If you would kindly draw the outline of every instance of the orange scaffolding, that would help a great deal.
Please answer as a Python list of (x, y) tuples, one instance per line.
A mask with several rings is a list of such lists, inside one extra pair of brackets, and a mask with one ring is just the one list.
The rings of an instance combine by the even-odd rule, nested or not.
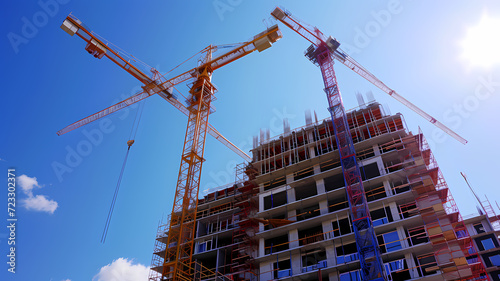
[(418, 211), (424, 223), (425, 230), (434, 250), (435, 266), (425, 267), (425, 271), (441, 270), (443, 278), (447, 280), (490, 280), (482, 260), (478, 257), (477, 252), (449, 189), (423, 134), (419, 131), (418, 135), (411, 134), (406, 137), (394, 140), (385, 146), (396, 148), (404, 166), (403, 168), (407, 174), (408, 179), (416, 198), (415, 203)]

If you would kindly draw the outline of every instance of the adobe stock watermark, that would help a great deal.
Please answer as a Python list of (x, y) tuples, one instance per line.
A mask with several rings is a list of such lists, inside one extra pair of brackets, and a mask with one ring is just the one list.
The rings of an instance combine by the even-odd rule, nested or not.
[[(494, 81), (491, 73), (488, 77), (478, 76), (478, 83), (474, 89), (474, 93), (467, 96), (463, 99), (461, 103), (455, 103), (452, 107), (447, 109), (443, 113), (442, 119), (444, 123), (449, 124), (450, 129), (456, 130), (463, 124), (466, 119), (470, 118), (472, 113), (478, 111), (482, 103), (483, 103), (492, 97), (500, 86), (500, 80)], [(432, 150), (436, 145), (441, 144), (450, 139), (451, 137), (438, 128), (434, 128), (430, 136), (427, 140)]]
[(354, 27), (355, 34), (353, 38), (352, 44), (348, 43), (342, 43), (341, 47), (346, 53), (350, 55), (357, 54), (361, 53), (362, 50), (370, 45), (373, 39), (379, 36), (383, 30), (385, 28), (391, 23), (395, 15), (400, 14), (403, 10), (402, 4), (400, 0), (391, 0), (387, 2), (386, 8), (378, 11), (373, 10), (370, 12), (371, 16), (371, 20), (366, 23), (362, 29), (358, 26)]
[(224, 20), (224, 14), (228, 12), (233, 12), (237, 6), (238, 7), (243, 1), (244, 0), (213, 0), (212, 4), (221, 22), (222, 21)]
[[(106, 117), (94, 122), (99, 125), (92, 129), (80, 128), (76, 130), (80, 130), (83, 137), (75, 146), (66, 145), (65, 149), (66, 153), (64, 161), (53, 161), (51, 164), (52, 169), (56, 176), (59, 182), (62, 182), (64, 174), (72, 173), (77, 167), (83, 163), (84, 159), (92, 153), (93, 149), (101, 144), (104, 140), (105, 136), (113, 132), (117, 128), (109, 117)], [(122, 109), (116, 113), (120, 120), (125, 120), (129, 115), (131, 109), (137, 108), (138, 102)], [(121, 96), (113, 101), (113, 105), (125, 99), (138, 92), (141, 88), (138, 86), (133, 89), (129, 95), (122, 94)]]
[(21, 17), (22, 26), (21, 27), (20, 32), (10, 32), (6, 35), (13, 49), (15, 54), (18, 54), (20, 45), (24, 44), (28, 44), (30, 39), (32, 39), (38, 34), (39, 30), (47, 25), (50, 19), (57, 15), (60, 9), (60, 5), (64, 5), (70, 2), (70, 0), (41, 0), (37, 2), (37, 3), (41, 10), (36, 12), (30, 17), (25, 16)]
[[(232, 160), (228, 161), (223, 169), (216, 172), (210, 171), (208, 174), (209, 178), (208, 183), (204, 185), (203, 194), (207, 194), (214, 191), (220, 187), (227, 184), (234, 182), (235, 178), (235, 166), (243, 161), (238, 161)], [(294, 120), (297, 115), (293, 113), (288, 112), (286, 107), (284, 107), (280, 110), (275, 108), (272, 110), (273, 116), (269, 121), (269, 129), (271, 137), (283, 133), (283, 120), (287, 119), (290, 120)], [(248, 151), (252, 149), (253, 143), (253, 137), (249, 136), (246, 140), (239, 143), (236, 145), (243, 151)]]

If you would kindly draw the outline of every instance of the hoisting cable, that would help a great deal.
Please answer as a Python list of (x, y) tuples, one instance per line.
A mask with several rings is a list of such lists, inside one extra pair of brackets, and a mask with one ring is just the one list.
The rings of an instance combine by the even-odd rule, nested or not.
[[(145, 102), (145, 100), (144, 100), (140, 102), (138, 111), (136, 113), (136, 117), (135, 115), (133, 126), (131, 132), (129, 136), (129, 140), (135, 140), (136, 135), (138, 130), (139, 124), (140, 123), (143, 111)], [(137, 123), (136, 125), (136, 121), (137, 119)], [(133, 138), (132, 136), (133, 133)]]
[(122, 167), (117, 184), (115, 190), (110, 207), (105, 225), (101, 239), (101, 243), (105, 242), (111, 219), (115, 204), (122, 178), (126, 164), (128, 157), (131, 145), (133, 144), (133, 140), (130, 140), (126, 143), (128, 144), (128, 148), (126, 154)]
[[(140, 106), (136, 114), (130, 135), (129, 134), (129, 139), (127, 142), (128, 147), (120, 173), (113, 197), (111, 203), (107, 218), (101, 239), (101, 243), (105, 243), (114, 208), (119, 190), (127, 161), (131, 146), (135, 143), (135, 137), (137, 133), (139, 124), (141, 119), (144, 106), (144, 102), (141, 102)], [(132, 134), (134, 138), (131, 138)], [(137, 124), (136, 122), (137, 119)]]

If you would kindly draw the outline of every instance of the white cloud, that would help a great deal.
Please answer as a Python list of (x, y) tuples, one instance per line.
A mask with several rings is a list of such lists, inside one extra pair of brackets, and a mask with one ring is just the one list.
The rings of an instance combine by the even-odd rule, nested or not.
[(67, 280), (61, 280), (64, 281), (72, 281), (69, 279), (65, 279)]
[(24, 207), (28, 210), (32, 210), (36, 211), (47, 212), (51, 214), (53, 214), (56, 209), (57, 209), (58, 205), (57, 201), (47, 199), (44, 195), (39, 195), (33, 196), (32, 194), (27, 198), (22, 200)]
[(32, 191), (35, 187), (36, 187), (40, 188), (44, 186), (39, 185), (39, 184), (36, 177), (29, 177), (24, 174), (18, 177), (17, 178), (17, 182), (18, 184), (22, 189), (25, 194), (33, 196)]
[(94, 276), (92, 280), (95, 281), (126, 281), (147, 280), (148, 278), (149, 268), (141, 264), (132, 264), (132, 260), (129, 260), (125, 258), (120, 258), (112, 262), (112, 263), (102, 267), (99, 272), (99, 273)]
[(39, 184), (36, 177), (30, 177), (24, 174), (17, 178), (17, 183), (28, 197), (29, 198), (21, 199), (22, 203), (27, 210), (32, 210), (36, 211), (47, 212), (51, 214), (58, 208), (58, 204), (56, 201), (47, 199), (46, 195), (33, 195), (33, 190), (36, 188), (42, 188), (44, 185)]

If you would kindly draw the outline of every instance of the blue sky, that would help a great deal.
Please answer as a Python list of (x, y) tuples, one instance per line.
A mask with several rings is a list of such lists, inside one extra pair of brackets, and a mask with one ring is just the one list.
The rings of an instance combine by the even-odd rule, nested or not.
[[(6, 272), (7, 230), (3, 226), (0, 231), (1, 269), (1, 280), (113, 280), (108, 276), (123, 268), (132, 274), (143, 274), (150, 263), (158, 221), (171, 210), (187, 118), (158, 96), (147, 98), (135, 143), (131, 150), (106, 243), (99, 242), (126, 150), (126, 145), (137, 107), (109, 116), (105, 125), (93, 124), (58, 137), (56, 131), (137, 91), (140, 83), (107, 59), (98, 60), (85, 53), (83, 39), (68, 36), (59, 27), (70, 11), (98, 34), (162, 72), (166, 72), (208, 45), (242, 42), (265, 29), (274, 6), (283, 5), (296, 16), (338, 39), (343, 49), (388, 85), (470, 141), (465, 146), (449, 138), (442, 138), (433, 126), (340, 64), (336, 65), (337, 77), (346, 108), (358, 106), (354, 93), (372, 91), (377, 100), (390, 108), (392, 113), (403, 112), (409, 129), (416, 132), (420, 126), (433, 146), (434, 153), (463, 215), (475, 212), (475, 204), (459, 172), (465, 172), (479, 195), (487, 194), (492, 204), (497, 200), (495, 175), (499, 153), (494, 143), (499, 137), (500, 71), (497, 58), (491, 56), (492, 65), (488, 67), (476, 66), (463, 56), (462, 42), (470, 28), (478, 24), (485, 14), (494, 19), (500, 19), (500, 4), (496, 1), (477, 1), (460, 4), (449, 1), (318, 1), (259, 1), (239, 0), (118, 2), (112, 1), (3, 1), (1, 39), (3, 85), (0, 112), (3, 121), (0, 139), (0, 167), (5, 176), (8, 168), (15, 168), (17, 176), (27, 175), (18, 181), (17, 203), (17, 274)], [(292, 31), (282, 27), (283, 38), (265, 52), (252, 54), (220, 69), (213, 76), (213, 82), (218, 88), (217, 112), (210, 116), (210, 122), (225, 136), (246, 151), (250, 150), (252, 138), (262, 128), (271, 130), (271, 135), (282, 134), (282, 118), (288, 117), (292, 128), (304, 125), (304, 110), (315, 110), (321, 119), (328, 116), (320, 71), (302, 55), (308, 44)], [(208, 136), (202, 178), (202, 190), (234, 180), (234, 164), (243, 162), (238, 156)], [(0, 198), (6, 205), (7, 187), (5, 183)], [(182, 85), (177, 88), (187, 96), (187, 85)], [(62, 172), (53, 169), (60, 164), (68, 168)], [(1, 215), (6, 225), (6, 211)], [(95, 139), (99, 130), (103, 137)]]

